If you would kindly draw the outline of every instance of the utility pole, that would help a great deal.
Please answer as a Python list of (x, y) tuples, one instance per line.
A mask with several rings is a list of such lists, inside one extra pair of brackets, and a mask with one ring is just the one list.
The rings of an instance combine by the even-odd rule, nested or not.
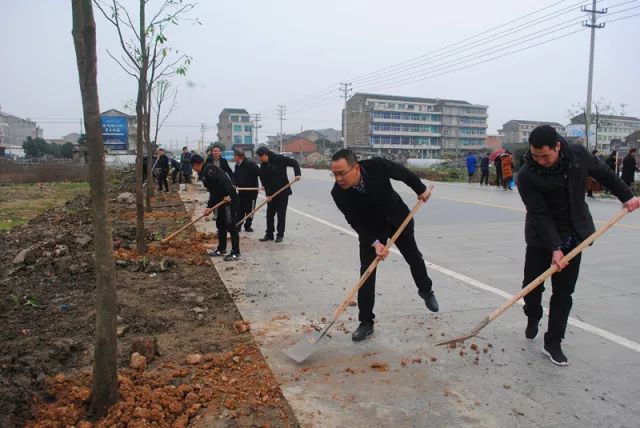
[(204, 134), (207, 129), (206, 125), (203, 123), (201, 123), (201, 138), (199, 146), (199, 151), (202, 151), (202, 149), (204, 145)]
[(258, 143), (258, 131), (262, 126), (258, 124), (261, 120), (261, 115), (260, 113), (252, 114), (253, 118), (255, 134), (254, 145), (255, 147)]
[(277, 107), (278, 117), (280, 121), (280, 143), (279, 152), (282, 153), (283, 141), (283, 120), (286, 120), (285, 116), (286, 114), (286, 106), (284, 105), (278, 105)]
[[(582, 11), (591, 15), (590, 21), (583, 21), (582, 26), (591, 28), (590, 43), (590, 49), (587, 96), (585, 122), (585, 142), (587, 150), (589, 147), (589, 132), (591, 117), (592, 88), (593, 74), (594, 51), (595, 45), (595, 30), (606, 27), (604, 23), (600, 24), (596, 24), (596, 20), (599, 15), (607, 13), (607, 9), (597, 10), (596, 7), (597, 0), (592, 0), (592, 9), (581, 8)], [(597, 140), (594, 144), (594, 148), (597, 148)]]
[(344, 93), (341, 97), (343, 97), (345, 102), (344, 106), (343, 129), (343, 148), (347, 149), (347, 103), (352, 84), (348, 82), (340, 82), (341, 88), (340, 90)]

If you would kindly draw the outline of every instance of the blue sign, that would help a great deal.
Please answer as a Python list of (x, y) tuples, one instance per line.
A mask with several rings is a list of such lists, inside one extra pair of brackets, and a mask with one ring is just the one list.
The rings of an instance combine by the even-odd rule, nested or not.
[(128, 150), (128, 118), (120, 116), (101, 116), (101, 122), (103, 130), (103, 136), (105, 148), (112, 150)]

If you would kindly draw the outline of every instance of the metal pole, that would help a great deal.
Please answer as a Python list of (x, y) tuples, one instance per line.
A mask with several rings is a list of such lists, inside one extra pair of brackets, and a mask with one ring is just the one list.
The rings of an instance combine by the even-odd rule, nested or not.
[[(597, 0), (592, 0), (592, 9), (590, 10), (583, 7), (581, 11), (590, 13), (591, 17), (591, 23), (583, 22), (583, 26), (591, 27), (590, 42), (589, 68), (588, 73), (588, 83), (585, 122), (585, 140), (586, 148), (589, 149), (589, 133), (591, 117), (592, 89), (594, 56), (595, 40), (595, 30), (604, 27), (604, 24), (596, 24), (596, 20), (597, 14), (602, 14), (607, 12), (607, 8), (600, 11), (596, 10), (596, 6)], [(594, 148), (597, 144), (597, 140), (594, 145)]]

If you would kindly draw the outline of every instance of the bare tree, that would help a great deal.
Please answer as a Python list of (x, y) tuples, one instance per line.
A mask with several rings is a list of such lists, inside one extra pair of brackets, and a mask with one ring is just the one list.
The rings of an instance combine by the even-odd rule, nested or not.
[(96, 288), (96, 338), (94, 356), (91, 413), (96, 417), (104, 416), (110, 406), (116, 402), (118, 389), (117, 372), (116, 298), (114, 261), (113, 257), (111, 220), (109, 212), (103, 141), (97, 84), (96, 28), (91, 0), (72, 0), (73, 29), (72, 33), (75, 47), (80, 87), (81, 92), (89, 162), (89, 176), (95, 248)]
[[(157, 66), (158, 51), (162, 57), (169, 51), (160, 46), (167, 40), (163, 33), (167, 25), (176, 25), (184, 15), (194, 8), (196, 4), (186, 3), (181, 0), (164, 0), (155, 12), (150, 13), (151, 19), (146, 20), (146, 6), (149, 0), (139, 0), (139, 16), (138, 25), (134, 24), (131, 13), (122, 4), (121, 0), (94, 0), (94, 4), (98, 7), (104, 17), (116, 28), (122, 51), (119, 58), (107, 50), (110, 57), (120, 66), (123, 71), (137, 80), (138, 88), (136, 103), (137, 126), (136, 159), (136, 239), (138, 254), (146, 253), (146, 243), (144, 237), (144, 208), (142, 178), (142, 172), (143, 152), (146, 145), (148, 153), (147, 167), (148, 191), (152, 191), (152, 171), (149, 133), (149, 102), (150, 82), (157, 78), (155, 72)], [(178, 70), (183, 70), (179, 65), (181, 60), (172, 65)], [(146, 206), (150, 207), (150, 193), (148, 193)], [(165, 66), (170, 67), (171, 61)]]
[[(152, 110), (155, 115), (154, 126), (155, 124), (154, 141), (157, 141), (159, 132), (167, 118), (171, 115), (177, 104), (177, 99), (178, 89), (172, 87), (171, 82), (167, 80), (159, 80), (154, 88), (155, 95), (153, 99), (153, 103)], [(162, 109), (166, 101), (170, 101), (170, 104), (167, 105), (167, 111), (162, 115)]]

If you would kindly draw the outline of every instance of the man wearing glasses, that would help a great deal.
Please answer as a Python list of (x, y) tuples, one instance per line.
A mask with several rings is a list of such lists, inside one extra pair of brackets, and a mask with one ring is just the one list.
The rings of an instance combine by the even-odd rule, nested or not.
[[(334, 201), (350, 225), (359, 234), (359, 249), (362, 275), (376, 257), (386, 258), (389, 252), (385, 248), (385, 244), (411, 211), (392, 187), (390, 179), (402, 181), (414, 190), (420, 200), (425, 202), (428, 198), (426, 187), (416, 175), (403, 166), (382, 158), (375, 158), (359, 162), (354, 152), (343, 148), (333, 155), (331, 168), (335, 183), (331, 192)], [(432, 290), (432, 282), (427, 273), (426, 266), (415, 240), (414, 233), (414, 223), (412, 219), (397, 240), (395, 244), (409, 265), (419, 295), (425, 302), (427, 308), (433, 312), (439, 311), (438, 303)], [(373, 311), (375, 295), (375, 270), (358, 292), (359, 326), (352, 335), (352, 340), (356, 342), (362, 341), (372, 334), (375, 315)]]

